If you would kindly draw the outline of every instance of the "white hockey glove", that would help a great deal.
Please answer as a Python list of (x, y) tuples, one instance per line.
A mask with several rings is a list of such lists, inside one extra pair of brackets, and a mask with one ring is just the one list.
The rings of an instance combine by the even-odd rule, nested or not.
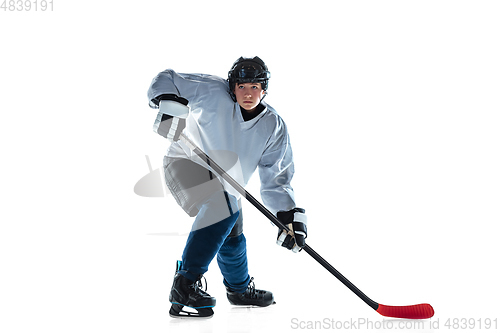
[[(184, 119), (189, 115), (189, 106), (187, 106), (187, 103), (182, 105), (179, 98), (179, 101), (169, 100), (161, 100), (159, 103), (159, 112), (163, 114), (167, 115)], [(187, 102), (187, 100), (183, 99), (183, 100)]]
[(169, 94), (160, 96), (156, 99), (155, 103), (157, 102), (159, 106), (159, 112), (154, 125), (154, 131), (171, 141), (178, 141), (181, 133), (186, 125), (186, 119), (189, 114), (189, 108), (187, 100), (178, 96)]
[(305, 244), (305, 240), (307, 237), (307, 217), (305, 214), (305, 210), (301, 208), (295, 208), (291, 210), (286, 212), (277, 212), (277, 218), (291, 230), (287, 232), (287, 231), (283, 229), (279, 231), (277, 240), (277, 244), (291, 250), (295, 253), (299, 252)]

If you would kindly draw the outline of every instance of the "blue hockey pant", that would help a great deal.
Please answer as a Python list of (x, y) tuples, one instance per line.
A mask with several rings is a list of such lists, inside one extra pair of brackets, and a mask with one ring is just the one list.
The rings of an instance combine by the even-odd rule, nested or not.
[(240, 214), (236, 198), (224, 191), (219, 191), (214, 193), (198, 205), (199, 212), (196, 217), (186, 243), (182, 256), (182, 265), (180, 273), (189, 279), (196, 280), (200, 274), (207, 272), (210, 263), (217, 255), (217, 261), (221, 272), (224, 278), (223, 283), (234, 292), (245, 292), (250, 279), (248, 268), (246, 249), (246, 239), (242, 232), (238, 237), (228, 237)]

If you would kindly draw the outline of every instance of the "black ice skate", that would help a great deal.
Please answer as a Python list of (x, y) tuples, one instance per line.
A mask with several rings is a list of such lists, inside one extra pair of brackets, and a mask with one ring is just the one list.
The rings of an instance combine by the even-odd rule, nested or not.
[[(172, 304), (169, 313), (171, 317), (178, 318), (211, 318), (213, 315), (213, 308), (216, 303), (216, 299), (212, 297), (202, 289), (201, 280), (202, 276), (201, 274), (195, 282), (185, 277), (178, 272), (181, 262), (178, 260), (176, 273), (174, 277), (173, 285), (170, 293), (169, 300)], [(185, 307), (189, 308), (191, 309), (185, 309)]]
[(228, 301), (233, 305), (252, 306), (265, 307), (270, 305), (275, 304), (273, 295), (271, 292), (257, 289), (255, 289), (255, 285), (253, 281), (254, 278), (252, 277), (248, 286), (244, 293), (239, 293), (232, 291), (226, 287)]

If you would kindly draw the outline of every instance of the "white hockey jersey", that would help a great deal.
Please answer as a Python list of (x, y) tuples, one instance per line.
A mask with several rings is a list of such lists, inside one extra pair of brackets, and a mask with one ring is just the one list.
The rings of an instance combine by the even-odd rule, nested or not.
[[(154, 78), (148, 91), (149, 105), (153, 108), (159, 108), (152, 100), (163, 94), (174, 94), (189, 100), (190, 113), (186, 120), (186, 127), (183, 133), (192, 140), (244, 187), (248, 182), (251, 176), (258, 167), (261, 184), (261, 197), (264, 204), (274, 215), (279, 211), (287, 211), (296, 208), (293, 189), (290, 184), (294, 172), (293, 157), (289, 137), (285, 123), (272, 107), (263, 102), (265, 109), (256, 117), (248, 121), (244, 121), (239, 104), (233, 101), (229, 93), (228, 82), (220, 77), (202, 74), (181, 74), (169, 69), (160, 73)], [(201, 159), (194, 154), (182, 141), (172, 142), (166, 153), (168, 157), (188, 158), (207, 167)], [(238, 196), (237, 192), (221, 179), (226, 190), (232, 194)], [(159, 113), (155, 123), (155, 129), (162, 118)]]

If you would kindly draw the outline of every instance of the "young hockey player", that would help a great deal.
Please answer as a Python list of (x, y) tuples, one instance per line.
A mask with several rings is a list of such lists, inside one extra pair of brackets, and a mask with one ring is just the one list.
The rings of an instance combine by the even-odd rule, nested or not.
[[(212, 317), (216, 300), (201, 288), (201, 279), (213, 258), (217, 255), (217, 262), (223, 276), (229, 302), (234, 305), (257, 306), (267, 306), (274, 303), (272, 292), (256, 289), (248, 270), (241, 201), (237, 192), (211, 169), (209, 163), (192, 152), (180, 137), (181, 133), (192, 141), (244, 187), (258, 167), (261, 184), (261, 197), (264, 204), (290, 231), (281, 230), (278, 234), (277, 244), (297, 252), (304, 246), (307, 235), (305, 210), (295, 206), (294, 191), (290, 184), (294, 171), (292, 152), (286, 126), (282, 119), (273, 108), (263, 101), (268, 89), (270, 74), (264, 62), (259, 57), (249, 58), (240, 57), (229, 71), (227, 80), (216, 76), (200, 74), (180, 74), (170, 70), (163, 71), (154, 78), (148, 91), (149, 105), (159, 110), (154, 126), (156, 132), (172, 141), (164, 159), (165, 178), (167, 186), (178, 203), (186, 213), (195, 218), (182, 255), (182, 260), (178, 261), (169, 300), (172, 304), (170, 311), (171, 317)], [(196, 311), (183, 311), (184, 306)]]

